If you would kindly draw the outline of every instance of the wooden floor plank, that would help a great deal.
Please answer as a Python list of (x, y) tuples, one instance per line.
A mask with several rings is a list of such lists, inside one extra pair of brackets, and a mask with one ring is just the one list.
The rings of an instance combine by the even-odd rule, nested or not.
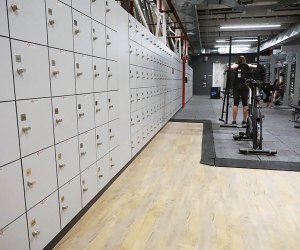
[(263, 170), (224, 168), (215, 168), (199, 164), (201, 153), (201, 145), (203, 125), (195, 123), (169, 123), (154, 139), (59, 243), (55, 249), (152, 249), (170, 249), (237, 250), (300, 249), (300, 173)]

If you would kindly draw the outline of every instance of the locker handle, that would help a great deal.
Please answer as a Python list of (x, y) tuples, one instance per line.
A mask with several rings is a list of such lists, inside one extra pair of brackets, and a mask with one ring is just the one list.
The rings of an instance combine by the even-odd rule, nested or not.
[(19, 8), (17, 4), (11, 4), (11, 8), (14, 13), (16, 11), (19, 10)]
[(80, 30), (79, 29), (75, 29), (75, 34), (81, 33), (80, 32)]
[(94, 77), (95, 75), (95, 78), (101, 75), (99, 73), (95, 73)]
[(113, 108), (113, 105), (109, 105), (109, 108)]
[(134, 126), (135, 124), (136, 123), (131, 123), (131, 126)]
[(34, 231), (33, 230), (32, 235), (33, 237), (37, 237), (40, 233), (40, 231), (38, 230)]
[(79, 117), (81, 117), (85, 115), (85, 113), (79, 113)]
[(111, 45), (111, 42), (108, 42), (105, 44), (110, 45)]
[(140, 120), (137, 120), (137, 122), (140, 122)]
[(100, 112), (102, 110), (100, 109), (96, 109), (96, 112)]
[(139, 53), (136, 53), (137, 56), (139, 56)]
[(98, 39), (98, 37), (93, 37), (93, 39), (94, 41)]
[(18, 68), (17, 71), (18, 74), (21, 75), (22, 75), (22, 73), (26, 72), (26, 69), (24, 68)]
[(97, 176), (99, 177), (97, 178), (102, 178), (104, 176), (101, 174)]
[(56, 119), (56, 122), (57, 124), (62, 122), (64, 120), (62, 119)]
[(112, 10), (110, 9), (106, 9), (106, 13), (110, 12)]
[(81, 76), (82, 75), (84, 74), (82, 72), (78, 72), (80, 73), (77, 73), (77, 77)]
[(61, 73), (59, 72), (61, 71), (54, 71), (51, 73), (55, 76)]
[(115, 165), (116, 164), (111, 164), (111, 167), (114, 167)]
[(36, 181), (27, 181), (27, 185), (30, 187), (34, 186), (36, 183)]
[(81, 152), (81, 156), (82, 156), (86, 155), (86, 152)]
[(64, 168), (66, 165), (67, 164), (59, 164), (59, 168)]
[(131, 100), (131, 103), (135, 101), (133, 100)]
[(53, 25), (55, 22), (55, 20), (51, 19), (49, 19), (49, 25)]
[(83, 188), (84, 193), (85, 192), (88, 191), (88, 188)]
[(23, 128), (22, 126), (22, 131), (25, 133), (30, 130), (31, 130), (31, 127), (29, 126), (24, 126)]
[(132, 150), (133, 149), (136, 147), (132, 146)]
[(112, 136), (111, 134), (110, 139), (114, 138), (113, 134)]
[(92, 0), (92, 3), (96, 2), (96, 0)]
[(108, 77), (112, 77), (114, 75), (110, 74), (109, 73)]
[(134, 78), (133, 74), (132, 76), (131, 74), (130, 78)]
[(101, 141), (100, 143), (97, 143), (97, 145), (98, 147), (102, 145)]
[(66, 206), (62, 206), (62, 210), (64, 210), (68, 209), (68, 208), (67, 204)]

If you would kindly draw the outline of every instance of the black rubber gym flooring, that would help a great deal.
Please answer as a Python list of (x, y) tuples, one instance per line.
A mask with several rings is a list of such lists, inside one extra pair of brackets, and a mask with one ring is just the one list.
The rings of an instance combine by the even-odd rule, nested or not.
[[(247, 168), (266, 169), (281, 170), (300, 171), (300, 129), (294, 128), (294, 123), (290, 121), (292, 114), (292, 110), (280, 110), (266, 107), (262, 102), (262, 112), (265, 116), (263, 124), (263, 149), (273, 149), (277, 150), (277, 154), (273, 156), (259, 155), (245, 155), (239, 153), (239, 148), (252, 148), (252, 141), (234, 141), (232, 136), (246, 129), (240, 128), (228, 128), (220, 127), (219, 117), (221, 117), (222, 99), (211, 99), (206, 96), (193, 96), (190, 101), (186, 104), (185, 108), (175, 114), (171, 121), (198, 122), (204, 123), (201, 163), (221, 167), (230, 167)], [(242, 111), (240, 108), (237, 122), (241, 124), (242, 118)], [(229, 123), (231, 123), (232, 115), (230, 106)]]

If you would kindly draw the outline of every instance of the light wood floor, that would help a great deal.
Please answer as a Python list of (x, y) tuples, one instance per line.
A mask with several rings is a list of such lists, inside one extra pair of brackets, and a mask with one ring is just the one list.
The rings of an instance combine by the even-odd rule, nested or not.
[(207, 167), (198, 163), (201, 155), (202, 124), (169, 123), (103, 195), (62, 240), (55, 249), (137, 249), (162, 250), (166, 249), (235, 250), (251, 249), (256, 250), (282, 249), (293, 250), (300, 250), (300, 173), (260, 170)]

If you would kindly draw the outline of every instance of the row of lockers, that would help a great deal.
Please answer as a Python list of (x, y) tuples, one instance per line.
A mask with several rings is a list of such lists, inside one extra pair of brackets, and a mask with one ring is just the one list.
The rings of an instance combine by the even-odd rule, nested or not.
[(69, 2), (53, 0), (44, 0), (46, 1), (36, 0), (26, 1), (22, 0), (16, 1), (8, 0), (6, 5), (5, 1), (1, 1), (0, 6), (1, 11), (0, 16), (1, 29), (0, 30), (0, 35), (7, 36), (17, 39), (44, 45), (48, 45), (52, 47), (73, 51), (73, 42), (74, 44), (74, 51), (81, 53), (103, 57), (105, 58), (105, 53), (106, 43), (110, 46), (117, 46), (116, 34), (113, 30), (117, 30), (120, 8), (114, 8), (118, 4), (114, 1), (94, 0), (72, 0), (72, 6)]
[(186, 67), (186, 76), (187, 82), (185, 84), (186, 91), (185, 92), (185, 102), (188, 102), (193, 95), (193, 70), (188, 64)]
[[(53, 145), (54, 141), (58, 143), (79, 134), (119, 118), (119, 100), (118, 91), (106, 92), (82, 95), (51, 98), (34, 99), (30, 100), (17, 101), (15, 107), (15, 102), (6, 102), (0, 103), (0, 112), (2, 123), (2, 129), (0, 133), (0, 138), (5, 138), (8, 132), (10, 135), (5, 144), (1, 142), (0, 147), (1, 151), (0, 166), (20, 158), (18, 135), (20, 139), (21, 156), (23, 157), (40, 150)], [(17, 110), (17, 119), (16, 116), (16, 108)]]

